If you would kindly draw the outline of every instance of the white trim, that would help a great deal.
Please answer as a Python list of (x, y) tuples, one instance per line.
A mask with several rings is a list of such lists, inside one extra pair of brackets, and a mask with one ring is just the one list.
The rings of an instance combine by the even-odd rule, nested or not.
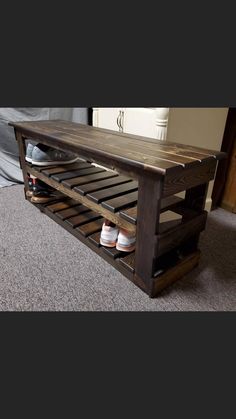
[(205, 206), (205, 210), (209, 212), (211, 211), (212, 201), (212, 199), (211, 198), (207, 198)]

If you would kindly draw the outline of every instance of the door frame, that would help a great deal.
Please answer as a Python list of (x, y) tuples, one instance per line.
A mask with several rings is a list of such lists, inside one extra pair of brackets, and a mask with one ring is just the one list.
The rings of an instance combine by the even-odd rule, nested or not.
[(212, 205), (211, 210), (213, 210), (220, 206), (224, 191), (229, 167), (233, 150), (233, 147), (236, 136), (236, 108), (229, 108), (226, 123), (223, 139), (222, 143), (221, 150), (222, 151), (227, 153), (227, 158), (223, 160), (219, 161), (215, 179), (212, 195)]

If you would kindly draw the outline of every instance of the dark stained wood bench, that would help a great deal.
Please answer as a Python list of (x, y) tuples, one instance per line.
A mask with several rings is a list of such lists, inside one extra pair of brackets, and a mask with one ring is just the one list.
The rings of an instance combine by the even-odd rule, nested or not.
[[(198, 264), (200, 256), (198, 245), (199, 235), (205, 228), (207, 214), (204, 210), (209, 182), (214, 179), (217, 161), (226, 157), (225, 153), (137, 136), (125, 134), (60, 120), (54, 121), (16, 122), (8, 124), (14, 127), (20, 154), (20, 162), (23, 173), (26, 193), (28, 189), (27, 175), (31, 174), (62, 193), (59, 197), (52, 202), (43, 205), (35, 204), (40, 210), (84, 243), (131, 280), (151, 297), (186, 274)], [(81, 160), (73, 164), (65, 166), (43, 167), (33, 166), (25, 161), (26, 148), (25, 143), (28, 138), (62, 150), (76, 152)], [(137, 234), (136, 251), (129, 254), (101, 246), (99, 239), (104, 217), (121, 227)], [(177, 216), (176, 220), (162, 220), (168, 210)], [(175, 195), (186, 190), (185, 199)], [(96, 163), (105, 167), (97, 167), (92, 164)]]

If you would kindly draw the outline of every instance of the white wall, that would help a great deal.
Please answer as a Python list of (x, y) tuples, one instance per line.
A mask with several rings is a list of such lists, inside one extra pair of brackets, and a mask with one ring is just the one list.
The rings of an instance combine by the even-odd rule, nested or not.
[[(222, 142), (227, 116), (228, 112), (228, 108), (170, 108), (167, 136), (167, 140), (190, 145), (216, 150), (220, 150)], [(209, 210), (211, 206), (211, 197), (213, 186), (213, 182), (211, 182), (209, 187), (207, 203), (206, 209)]]

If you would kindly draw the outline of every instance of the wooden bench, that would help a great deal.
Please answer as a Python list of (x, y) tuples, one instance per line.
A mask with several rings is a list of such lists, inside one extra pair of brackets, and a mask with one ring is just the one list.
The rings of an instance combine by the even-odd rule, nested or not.
[[(124, 134), (80, 124), (58, 120), (57, 121), (16, 122), (8, 124), (14, 127), (20, 155), (20, 162), (23, 173), (26, 193), (28, 186), (27, 175), (31, 174), (61, 192), (61, 196), (48, 204), (36, 205), (39, 209), (110, 263), (151, 297), (186, 274), (198, 264), (200, 255), (198, 247), (199, 234), (205, 229), (207, 214), (204, 210), (209, 181), (214, 179), (217, 161), (225, 157), (225, 153), (137, 136)], [(71, 165), (54, 167), (39, 167), (28, 164), (25, 160), (26, 147), (25, 142), (28, 138), (62, 150), (76, 152), (81, 160)], [(130, 254), (100, 246), (99, 239), (104, 217), (123, 228), (136, 233), (136, 251)], [(164, 217), (168, 210), (178, 218), (169, 222)], [(185, 199), (175, 195), (186, 190)], [(105, 166), (96, 168), (93, 163)]]

